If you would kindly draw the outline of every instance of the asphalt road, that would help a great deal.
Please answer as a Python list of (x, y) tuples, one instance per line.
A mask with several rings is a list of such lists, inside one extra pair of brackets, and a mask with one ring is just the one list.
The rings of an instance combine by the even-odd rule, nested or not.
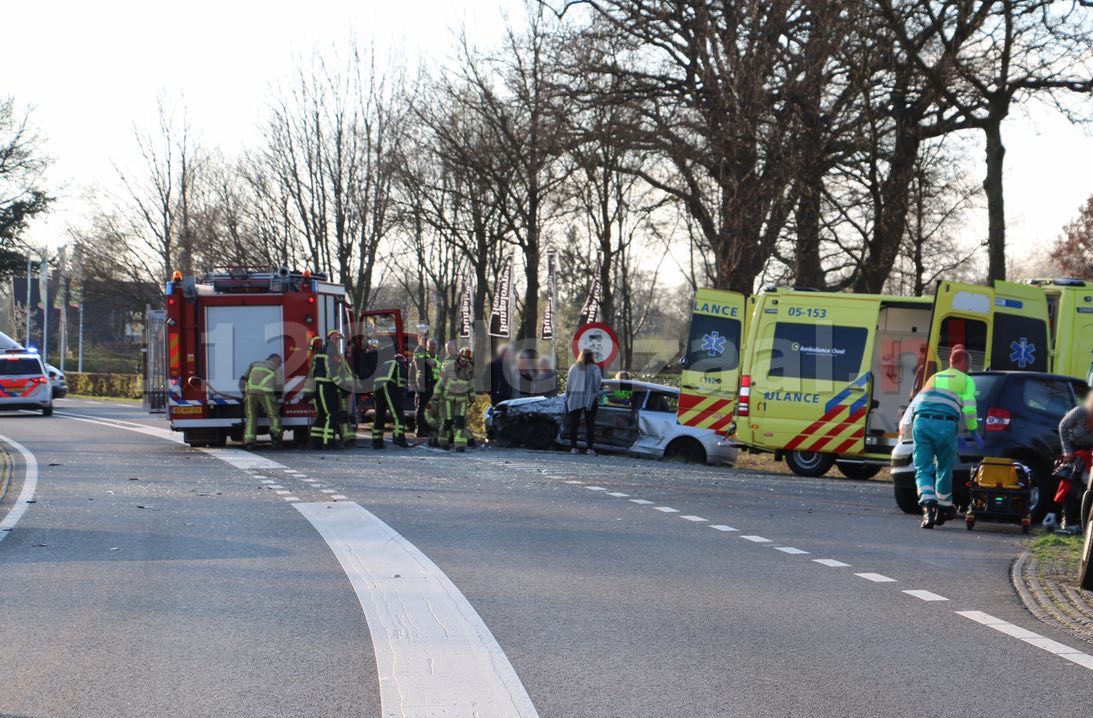
[(558, 717), (1080, 715), (1093, 664), (1083, 647), (1029, 617), (1009, 586), (1008, 567), (1023, 541), (1015, 529), (985, 526), (972, 534), (956, 523), (929, 533), (895, 508), (889, 486), (878, 483), (805, 479), (605, 457), (484, 449), (457, 455), (427, 449), (335, 452), (197, 451), (173, 441), (163, 421), (118, 404), (63, 401), (52, 420), (27, 414), (0, 417), (0, 440), (16, 460), (13, 483), (0, 507), (0, 519), (24, 492), (28, 463), (13, 442), (25, 448), (39, 464), (35, 500), (0, 542), (0, 716), (554, 716)]

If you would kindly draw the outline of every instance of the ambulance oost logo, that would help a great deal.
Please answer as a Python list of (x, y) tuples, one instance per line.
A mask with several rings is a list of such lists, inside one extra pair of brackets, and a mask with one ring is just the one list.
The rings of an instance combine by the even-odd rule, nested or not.
[(1034, 343), (1030, 343), (1025, 337), (1021, 337), (1019, 341), (1013, 341), (1010, 346), (1011, 350), (1010, 361), (1017, 365), (1019, 368), (1023, 369), (1035, 363), (1035, 357), (1036, 347)]
[(714, 331), (711, 333), (705, 334), (702, 339), (702, 351), (706, 351), (709, 358), (720, 356), (724, 353), (726, 346), (726, 338), (720, 335), (719, 331)]

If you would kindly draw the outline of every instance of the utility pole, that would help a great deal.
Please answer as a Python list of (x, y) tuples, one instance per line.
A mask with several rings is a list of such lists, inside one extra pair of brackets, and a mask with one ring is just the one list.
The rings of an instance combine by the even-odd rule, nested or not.
[(31, 341), (32, 315), (32, 284), (33, 265), (31, 252), (28, 249), (27, 256), (26, 293), (26, 301), (25, 305), (26, 317), (26, 329), (24, 346), (29, 348)]
[(49, 279), (48, 274), (48, 250), (46, 249), (41, 252), (40, 273), (40, 298), (43, 309), (42, 345), (41, 350), (44, 360), (48, 363), (48, 349), (49, 313), (50, 308), (48, 284)]

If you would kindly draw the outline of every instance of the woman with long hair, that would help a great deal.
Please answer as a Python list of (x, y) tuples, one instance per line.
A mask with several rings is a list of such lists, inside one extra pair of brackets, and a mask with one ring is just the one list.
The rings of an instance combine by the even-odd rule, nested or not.
[(603, 383), (602, 373), (599, 366), (595, 363), (592, 351), (585, 348), (578, 361), (568, 371), (565, 397), (571, 453), (578, 454), (577, 443), (580, 423), (583, 416), (586, 427), (586, 445), (588, 454), (594, 455), (595, 425), (596, 408)]

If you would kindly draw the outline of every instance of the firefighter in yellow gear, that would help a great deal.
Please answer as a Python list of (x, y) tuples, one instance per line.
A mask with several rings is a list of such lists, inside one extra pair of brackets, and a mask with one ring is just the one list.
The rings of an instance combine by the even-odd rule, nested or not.
[(263, 360), (252, 362), (245, 375), (245, 391), (244, 400), (245, 422), (244, 441), (245, 449), (254, 450), (257, 437), (257, 423), (260, 411), (270, 420), (270, 435), (274, 448), (281, 448), (282, 428), (279, 397), (283, 391), (282, 358), (275, 353)]
[(453, 442), (457, 452), (465, 452), (469, 437), (466, 426), (467, 411), (474, 398), (474, 378), (473, 355), (469, 348), (464, 348), (453, 358), (445, 362), (436, 390), (444, 410), (444, 423), (439, 436), (439, 445), (446, 450)]
[(390, 415), (393, 424), (392, 439), (396, 446), (407, 447), (408, 443), (405, 437), (405, 428), (403, 423), (402, 410), (407, 384), (406, 358), (402, 354), (397, 354), (384, 363), (375, 381), (374, 404), (374, 418), (372, 430), (372, 445), (374, 449), (385, 449), (384, 438), (387, 416)]
[(333, 376), (328, 354), (321, 337), (314, 337), (311, 342), (312, 355), (305, 392), (313, 399), (316, 415), (310, 431), (310, 436), (312, 448), (337, 448), (335, 437), (337, 428), (342, 421), (341, 397)]
[(344, 446), (351, 447), (356, 445), (356, 432), (351, 420), (349, 409), (350, 398), (356, 393), (356, 383), (341, 346), (342, 335), (340, 331), (333, 329), (328, 332), (326, 349), (331, 377), (338, 389), (341, 423), (337, 428)]

